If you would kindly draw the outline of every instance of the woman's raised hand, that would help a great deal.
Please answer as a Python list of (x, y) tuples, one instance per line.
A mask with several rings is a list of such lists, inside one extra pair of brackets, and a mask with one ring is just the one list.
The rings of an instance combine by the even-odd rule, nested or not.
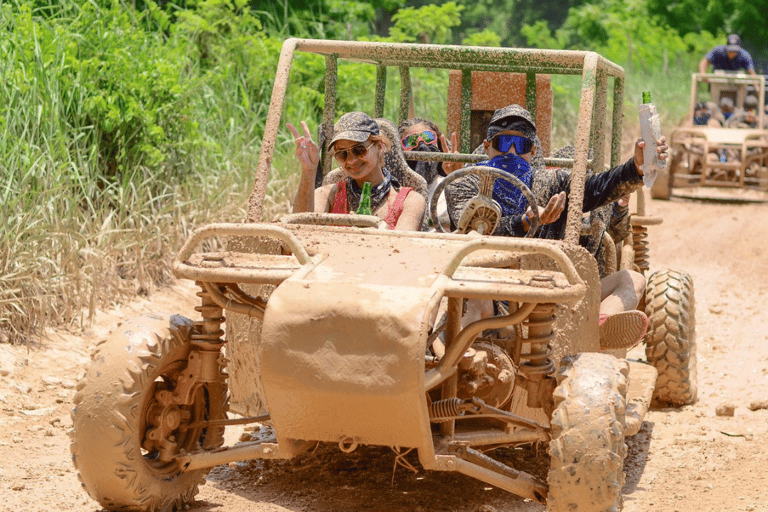
[[(441, 133), (440, 137), (441, 139), (441, 146), (447, 150), (451, 153), (458, 154), (460, 153), (458, 149), (458, 137), (455, 131), (451, 136), (451, 144), (449, 145), (446, 140), (445, 135)], [(447, 175), (461, 168), (464, 164), (461, 162), (443, 162), (442, 167), (446, 175)]]
[(287, 126), (291, 132), (294, 138), (296, 146), (295, 154), (301, 166), (304, 171), (316, 170), (320, 157), (320, 149), (312, 139), (307, 123), (302, 120), (301, 124), (304, 134), (302, 137), (291, 123), (287, 123)]

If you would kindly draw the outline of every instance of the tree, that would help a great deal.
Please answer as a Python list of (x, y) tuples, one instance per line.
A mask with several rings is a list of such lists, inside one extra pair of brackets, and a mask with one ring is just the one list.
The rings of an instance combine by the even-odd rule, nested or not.
[(662, 23), (674, 29), (682, 36), (699, 34), (703, 31), (722, 35), (718, 44), (725, 44), (725, 35), (729, 33), (739, 34), (745, 47), (751, 50), (754, 56), (768, 57), (768, 48), (764, 45), (768, 37), (768, 0), (676, 0), (671, 2), (667, 0), (647, 0), (648, 12)]
[(282, 34), (286, 37), (291, 36), (324, 38), (355, 39), (366, 37), (372, 32), (383, 34), (388, 33), (390, 16), (405, 4), (404, 0), (251, 0), (250, 7), (263, 18), (264, 24), (274, 32)]
[(390, 30), (389, 40), (395, 42), (416, 42), (442, 44), (450, 43), (452, 37), (451, 28), (459, 25), (461, 20), (460, 13), (464, 8), (452, 1), (439, 6), (435, 5), (429, 5), (417, 8), (407, 7), (399, 10), (392, 16), (393, 26)]
[(473, 33), (468, 35), (462, 40), (461, 44), (467, 46), (501, 47), (501, 38), (495, 33), (489, 30), (482, 30), (484, 31)]

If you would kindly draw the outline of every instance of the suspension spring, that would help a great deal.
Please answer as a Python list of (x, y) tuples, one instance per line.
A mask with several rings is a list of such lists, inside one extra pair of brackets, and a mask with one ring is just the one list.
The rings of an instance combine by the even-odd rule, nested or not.
[(633, 246), (635, 257), (634, 262), (643, 273), (649, 269), (649, 251), (648, 230), (647, 226), (634, 225), (632, 226)]
[(434, 402), (430, 405), (429, 412), (431, 421), (438, 423), (445, 422), (461, 414), (460, 407), (464, 402), (462, 399), (454, 397)]
[(526, 341), (531, 344), (530, 353), (521, 355), (523, 360), (519, 370), (530, 377), (536, 375), (544, 375), (551, 374), (554, 370), (552, 342), (554, 338), (553, 326), (555, 319), (555, 304), (537, 304), (525, 322), (528, 329), (528, 335)]
[(201, 305), (194, 307), (201, 315), (203, 319), (194, 322), (194, 330), (192, 336), (193, 343), (207, 350), (218, 350), (224, 342), (223, 338), (224, 332), (221, 328), (222, 323), (226, 320), (223, 314), (223, 309), (214, 302), (210, 295), (199, 281), (197, 284), (201, 286), (201, 291), (196, 294), (201, 300)]

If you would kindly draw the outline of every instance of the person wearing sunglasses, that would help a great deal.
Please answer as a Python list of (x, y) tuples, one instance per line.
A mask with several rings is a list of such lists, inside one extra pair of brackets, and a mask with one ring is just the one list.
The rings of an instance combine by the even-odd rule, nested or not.
[[(398, 128), (401, 139), (401, 144), (404, 151), (411, 151), (453, 153), (459, 153), (454, 148), (458, 148), (458, 138), (455, 131), (452, 135), (450, 144), (445, 136), (434, 122), (423, 118), (415, 117), (401, 122)], [(445, 176), (458, 169), (462, 166), (462, 162), (434, 162), (407, 160), (410, 167), (427, 181), (428, 186), (433, 186), (440, 176)]]
[[(562, 169), (546, 169), (538, 158), (536, 128), (530, 113), (519, 105), (515, 104), (497, 110), (491, 118), (483, 145), (489, 159), (478, 164), (508, 172), (523, 181), (531, 190), (537, 201), (541, 225), (535, 236), (547, 239), (562, 239), (565, 233), (566, 217), (562, 212), (567, 211), (571, 180), (571, 173)], [(620, 348), (634, 345), (641, 340), (647, 330), (648, 320), (645, 314), (636, 309), (645, 287), (645, 278), (639, 273), (627, 269), (601, 278), (601, 295), (600, 318), (601, 345), (605, 348)], [(587, 176), (582, 211), (588, 212), (613, 202), (642, 187), (643, 143), (642, 139), (635, 143), (635, 155), (626, 162), (607, 171)], [(502, 208), (502, 217), (493, 235), (512, 236), (524, 236), (530, 227), (531, 207), (518, 188), (502, 180), (496, 180), (492, 195)], [(465, 203), (477, 194), (479, 183), (478, 176), (469, 176), (455, 181), (446, 190), (448, 209), (453, 225), (457, 223)], [(661, 137), (657, 142), (656, 150), (662, 160), (667, 158), (666, 137)]]
[[(563, 169), (547, 169), (537, 151), (538, 147), (535, 124), (529, 112), (519, 105), (513, 104), (495, 111), (488, 126), (483, 146), (488, 159), (477, 164), (496, 168), (514, 175), (528, 186), (537, 200), (541, 222), (535, 237), (549, 239), (562, 239), (565, 233), (566, 217), (562, 212), (567, 211), (571, 180), (571, 173)], [(635, 143), (635, 155), (624, 163), (604, 172), (591, 175), (586, 179), (582, 211), (587, 212), (610, 203), (642, 187), (643, 142), (641, 138)], [(533, 212), (521, 192), (515, 186), (498, 179), (494, 185), (493, 196), (502, 209), (502, 217), (494, 235), (524, 236), (530, 227), (529, 219)], [(465, 203), (477, 193), (479, 181), (477, 177), (469, 176), (452, 183), (446, 190), (446, 198), (452, 223), (457, 223)], [(660, 137), (656, 149), (661, 159), (667, 159), (666, 137)]]
[(355, 212), (360, 202), (363, 184), (368, 181), (371, 185), (371, 208), (373, 214), (386, 221), (390, 229), (420, 231), (426, 206), (424, 198), (407, 187), (402, 187), (384, 166), (384, 154), (390, 147), (390, 141), (380, 133), (379, 125), (364, 112), (351, 112), (341, 116), (334, 126), (334, 134), (328, 149), (347, 177), (344, 181), (315, 188), (315, 179), (320, 156), (320, 149), (312, 139), (307, 124), (302, 121), (303, 137), (290, 123), (286, 124), (294, 137), (296, 148), (295, 153), (302, 170), (300, 182), (293, 206), (293, 212), (342, 213)]
[[(445, 136), (434, 122), (423, 118), (415, 117), (402, 121), (398, 127), (402, 147), (404, 151), (458, 153), (458, 144), (458, 139), (456, 133), (452, 134), (450, 145)], [(431, 197), (433, 191), (444, 178), (448, 174), (463, 166), (461, 162), (447, 162), (406, 160), (411, 169), (423, 177), (427, 183), (427, 197)], [(438, 219), (447, 229), (450, 222), (447, 212), (445, 198), (442, 194), (438, 201)]]

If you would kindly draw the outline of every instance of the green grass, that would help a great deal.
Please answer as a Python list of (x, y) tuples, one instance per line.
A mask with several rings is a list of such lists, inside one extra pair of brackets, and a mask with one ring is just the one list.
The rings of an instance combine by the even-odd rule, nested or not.
[[(242, 221), (256, 163), (266, 105), (261, 99), (268, 96), (271, 86), (254, 68), (237, 67), (230, 61), (211, 62), (204, 68), (195, 66), (194, 35), (166, 40), (151, 32), (142, 38), (142, 32), (116, 8), (116, 20), (103, 13), (92, 16), (123, 29), (124, 39), (100, 39), (97, 57), (84, 53), (88, 44), (73, 44), (86, 35), (72, 31), (82, 13), (75, 12), (56, 26), (55, 21), (30, 16), (23, 6), (15, 12), (6, 4), (0, 7), (0, 25), (13, 28), (0, 43), (0, 306), (0, 341), (20, 341), (50, 325), (83, 326), (98, 308), (107, 308), (138, 293), (146, 294), (171, 279), (170, 261), (191, 230), (210, 221)], [(147, 58), (149, 67), (136, 74), (121, 70), (118, 58), (131, 43)], [(93, 33), (100, 38), (108, 31), (113, 38), (122, 31), (94, 28)], [(179, 62), (181, 54), (192, 56)], [(257, 59), (268, 67), (268, 59)]]

